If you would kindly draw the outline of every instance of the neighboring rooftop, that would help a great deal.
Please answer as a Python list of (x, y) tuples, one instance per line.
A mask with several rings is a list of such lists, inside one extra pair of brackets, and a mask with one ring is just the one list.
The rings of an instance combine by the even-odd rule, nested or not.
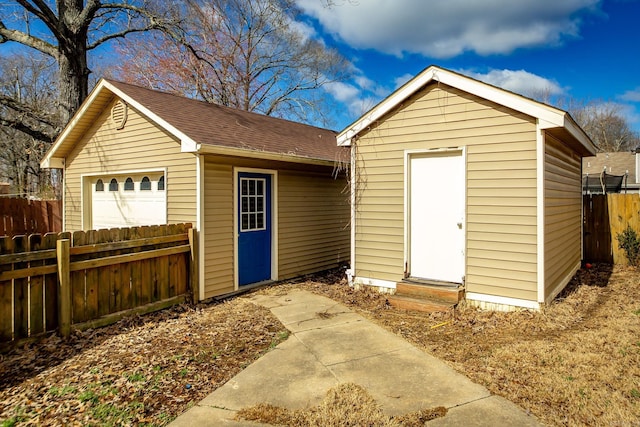
[(636, 154), (633, 152), (610, 152), (606, 153), (597, 153), (596, 156), (584, 157), (582, 160), (583, 170), (583, 174), (588, 174), (591, 176), (598, 176), (606, 169), (606, 174), (622, 176), (628, 173), (628, 183), (637, 183), (636, 164)]

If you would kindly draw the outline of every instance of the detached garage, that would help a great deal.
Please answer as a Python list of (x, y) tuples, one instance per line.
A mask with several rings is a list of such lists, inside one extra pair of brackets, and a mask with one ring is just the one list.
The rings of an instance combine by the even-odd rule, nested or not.
[(65, 231), (190, 222), (199, 233), (200, 256), (199, 265), (200, 300), (226, 294), (257, 284), (299, 276), (335, 267), (349, 260), (349, 200), (344, 193), (350, 150), (336, 146), (336, 135), (333, 131), (193, 100), (114, 81), (101, 80), (44, 157), (41, 167), (63, 169), (63, 226)]
[(352, 149), (352, 256), (351, 273), (357, 283), (394, 290), (404, 285), (464, 289), (468, 301), (486, 308), (507, 309), (514, 307), (536, 308), (554, 298), (570, 280), (580, 266), (582, 254), (582, 232), (581, 157), (593, 155), (596, 147), (567, 112), (432, 65), (340, 133), (338, 144)]

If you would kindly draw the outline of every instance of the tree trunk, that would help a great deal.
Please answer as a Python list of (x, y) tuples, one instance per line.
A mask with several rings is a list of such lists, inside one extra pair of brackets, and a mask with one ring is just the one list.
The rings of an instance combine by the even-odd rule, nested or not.
[(83, 0), (58, 0), (58, 4), (63, 35), (58, 44), (59, 56), (58, 60), (59, 80), (59, 107), (62, 124), (66, 125), (88, 95), (88, 77), (90, 73), (87, 64), (87, 54), (88, 26), (90, 22), (79, 22), (79, 16), (83, 9)]
[(88, 94), (88, 79), (89, 71), (87, 65), (87, 55), (86, 48), (84, 43), (76, 43), (60, 50), (59, 69), (59, 96), (61, 123), (66, 125)]

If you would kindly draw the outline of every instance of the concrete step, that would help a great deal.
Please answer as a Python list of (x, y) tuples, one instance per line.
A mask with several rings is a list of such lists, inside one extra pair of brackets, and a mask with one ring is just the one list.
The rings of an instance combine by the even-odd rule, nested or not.
[(395, 293), (395, 295), (390, 295), (387, 299), (390, 305), (394, 306), (394, 307), (411, 311), (432, 312), (445, 312), (454, 309), (456, 303), (440, 300), (420, 298)]
[(456, 304), (464, 298), (464, 292), (463, 288), (456, 286), (444, 286), (405, 282), (398, 282), (396, 285), (396, 295), (401, 295), (411, 297), (441, 301)]

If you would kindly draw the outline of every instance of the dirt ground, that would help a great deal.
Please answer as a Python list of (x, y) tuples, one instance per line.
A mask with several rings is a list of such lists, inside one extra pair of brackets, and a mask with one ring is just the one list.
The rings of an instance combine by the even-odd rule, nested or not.
[[(348, 286), (341, 271), (278, 284), (257, 292), (284, 292), (291, 287), (302, 288), (333, 298), (438, 357), (493, 392), (515, 402), (548, 425), (637, 425), (640, 418), (640, 272), (628, 268), (597, 265), (589, 270), (581, 270), (560, 297), (541, 312), (522, 311), (509, 313), (485, 312), (462, 305), (454, 313), (428, 314), (406, 312), (389, 307), (384, 296), (369, 289), (357, 291)], [(254, 360), (288, 337), (286, 330), (269, 311), (251, 304), (239, 297), (224, 302), (193, 306), (182, 305), (159, 313), (127, 319), (109, 327), (77, 334), (67, 343), (53, 336), (37, 344), (28, 345), (0, 356), (0, 425), (164, 425), (221, 385)]]

